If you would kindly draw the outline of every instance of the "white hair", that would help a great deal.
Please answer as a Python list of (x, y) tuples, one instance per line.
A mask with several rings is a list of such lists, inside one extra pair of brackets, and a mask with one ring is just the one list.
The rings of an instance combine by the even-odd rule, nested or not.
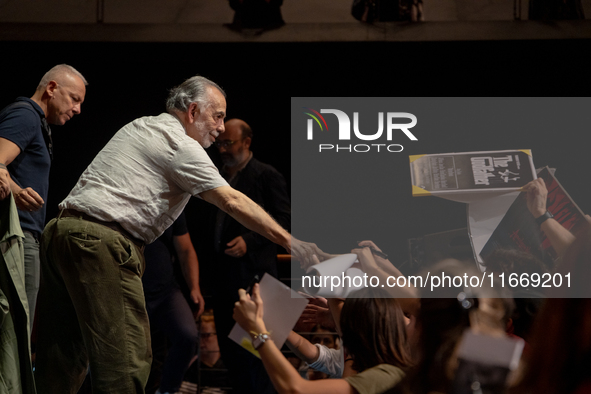
[(43, 90), (48, 85), (51, 80), (56, 81), (65, 74), (68, 74), (76, 76), (81, 79), (85, 86), (89, 84), (88, 83), (82, 74), (73, 67), (66, 64), (59, 64), (50, 69), (42, 78), (38, 85), (37, 90)]
[(177, 111), (185, 112), (189, 109), (190, 104), (194, 102), (199, 104), (200, 108), (207, 108), (210, 104), (207, 92), (207, 87), (213, 87), (217, 89), (226, 97), (225, 93), (220, 86), (205, 77), (199, 76), (195, 76), (188, 79), (178, 86), (172, 88), (166, 101), (166, 107), (168, 112)]

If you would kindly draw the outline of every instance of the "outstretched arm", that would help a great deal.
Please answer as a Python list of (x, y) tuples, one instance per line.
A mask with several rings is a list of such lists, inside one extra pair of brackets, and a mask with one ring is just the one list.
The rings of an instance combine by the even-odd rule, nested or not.
[[(277, 171), (271, 168), (267, 168), (256, 175), (259, 177), (257, 183), (260, 187), (260, 204), (273, 218), (280, 226), (287, 230), (291, 229), (291, 206), (289, 194), (287, 192), (287, 185), (283, 176)], [(269, 244), (269, 241), (254, 231), (250, 231), (242, 234), (246, 249), (251, 250), (255, 250)]]
[(291, 331), (288, 336), (286, 344), (294, 353), (297, 357), (306, 362), (310, 364), (314, 362), (318, 359), (320, 353), (317, 347), (309, 341), (300, 335), (293, 331)]
[[(257, 348), (269, 376), (276, 390), (281, 394), (285, 393), (294, 394), (300, 393), (317, 394), (355, 394), (356, 392), (348, 382), (342, 379), (328, 379), (316, 381), (308, 381), (302, 378), (277, 347), (271, 338)], [(240, 301), (235, 304), (234, 313), (234, 318), (242, 328), (248, 332), (261, 333), (267, 331), (263, 318), (263, 303), (259, 291), (259, 286), (257, 283), (253, 289), (252, 299), (243, 289), (239, 290)]]
[[(380, 269), (381, 269), (386, 273), (394, 277), (402, 276), (402, 274), (389, 260), (376, 255), (374, 255), (375, 261)], [(377, 250), (381, 252), (381, 250), (373, 241), (369, 240), (365, 240), (358, 243), (361, 248), (365, 247), (369, 247)]]
[(283, 247), (300, 261), (307, 266), (312, 264), (312, 256), (316, 255), (323, 261), (328, 255), (320, 250), (315, 244), (301, 241), (292, 236), (284, 229), (266, 212), (257, 204), (245, 195), (229, 186), (223, 186), (200, 193), (200, 195), (205, 201), (213, 204), (231, 216), (236, 220), (249, 229), (258, 233), (273, 242)]

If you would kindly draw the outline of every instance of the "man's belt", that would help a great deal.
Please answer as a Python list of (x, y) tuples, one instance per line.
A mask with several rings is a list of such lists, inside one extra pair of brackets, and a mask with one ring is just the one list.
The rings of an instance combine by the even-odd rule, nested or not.
[(143, 251), (144, 245), (145, 247), (145, 242), (140, 240), (132, 235), (126, 230), (117, 222), (110, 222), (102, 221), (91, 216), (85, 213), (72, 209), (63, 209), (58, 216), (58, 218), (63, 217), (75, 217), (80, 218), (84, 220), (102, 225), (107, 227), (113, 230), (118, 232), (126, 238), (131, 241)]

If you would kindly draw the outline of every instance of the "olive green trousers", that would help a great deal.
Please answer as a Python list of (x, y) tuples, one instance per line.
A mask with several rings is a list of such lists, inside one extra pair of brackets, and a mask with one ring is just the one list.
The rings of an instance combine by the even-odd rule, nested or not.
[(141, 279), (145, 266), (142, 250), (118, 232), (100, 224), (74, 217), (56, 218), (47, 225), (41, 238), (41, 283), (37, 308), (37, 343), (35, 379), (38, 393), (76, 394), (89, 369), (94, 394), (111, 393), (143, 393), (150, 371), (151, 356), (149, 323), (146, 311)]

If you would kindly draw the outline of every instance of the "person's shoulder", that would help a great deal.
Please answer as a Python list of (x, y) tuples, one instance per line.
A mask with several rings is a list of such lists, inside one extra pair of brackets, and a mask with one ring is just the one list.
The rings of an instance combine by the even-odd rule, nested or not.
[[(118, 139), (125, 139), (130, 138), (136, 142), (137, 149), (146, 149), (152, 154), (159, 150), (159, 153), (165, 154), (171, 151), (178, 151), (182, 149), (195, 149), (192, 145), (193, 140), (187, 136), (180, 122), (173, 116), (167, 113), (163, 113), (156, 116), (145, 116), (134, 119), (122, 127), (116, 134)], [(165, 145), (166, 149), (162, 149)]]
[(19, 102), (15, 102), (2, 110), (0, 113), (0, 136), (9, 140), (18, 145), (21, 150), (24, 150), (31, 140), (37, 137), (41, 131), (41, 120), (39, 115), (32, 106)]
[(182, 129), (182, 127), (178, 121), (175, 117), (167, 113), (161, 113), (160, 115), (154, 116), (144, 116), (137, 118), (133, 120), (124, 127), (130, 126), (143, 129), (150, 130), (158, 130), (167, 132)]
[(397, 382), (403, 379), (407, 374), (400, 368), (396, 366), (389, 364), (384, 363), (376, 365), (361, 372), (353, 376), (362, 377), (369, 379), (375, 379), (380, 380), (387, 379), (391, 379)]
[(37, 126), (41, 124), (40, 116), (32, 105), (25, 101), (15, 101), (4, 108), (0, 112), (0, 120), (2, 123), (9, 122), (14, 122), (20, 124)]
[(368, 393), (382, 393), (389, 392), (399, 384), (405, 378), (405, 372), (400, 368), (390, 364), (379, 364), (354, 375), (344, 379), (359, 392)]
[(391, 375), (395, 375), (403, 377), (405, 376), (405, 374), (404, 370), (397, 366), (389, 364), (383, 363), (385, 364), (379, 364), (374, 367), (377, 370), (382, 371)]

